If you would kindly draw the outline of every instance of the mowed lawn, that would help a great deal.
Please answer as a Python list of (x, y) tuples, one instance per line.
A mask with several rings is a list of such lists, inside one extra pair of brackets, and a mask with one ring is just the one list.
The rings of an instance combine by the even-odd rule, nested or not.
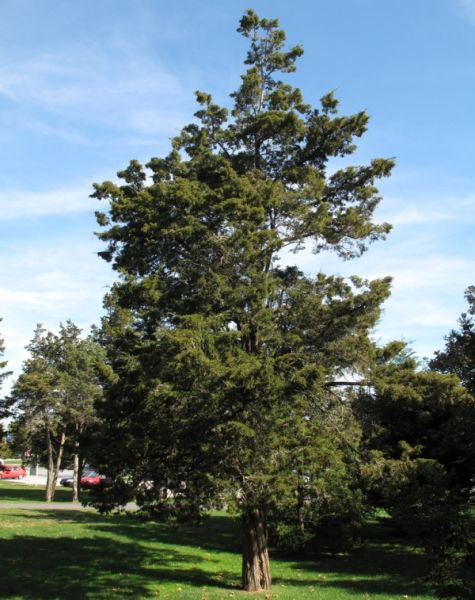
[[(32, 502), (34, 494), (42, 491), (19, 484), (0, 482), (0, 554), (2, 562), (2, 576), (0, 582), (0, 598), (35, 599), (177, 598), (190, 600), (256, 598), (291, 600), (314, 598), (320, 600), (348, 600), (405, 598), (427, 600), (433, 597), (421, 582), (427, 568), (426, 560), (420, 551), (395, 537), (388, 528), (377, 522), (369, 523), (367, 529), (368, 540), (350, 553), (333, 556), (317, 556), (311, 559), (288, 558), (272, 553), (272, 572), (274, 584), (271, 592), (259, 594), (245, 594), (239, 590), (240, 570), (240, 520), (221, 514), (212, 515), (201, 527), (174, 527), (127, 516), (102, 516), (94, 511), (46, 510), (40, 504), (33, 510), (16, 509), (6, 502)], [(71, 497), (60, 489), (60, 500)]]

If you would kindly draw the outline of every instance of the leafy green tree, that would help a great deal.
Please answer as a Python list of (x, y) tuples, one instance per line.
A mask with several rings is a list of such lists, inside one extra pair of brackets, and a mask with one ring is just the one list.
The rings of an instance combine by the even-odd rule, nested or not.
[[(369, 117), (363, 112), (340, 117), (334, 93), (325, 94), (316, 110), (304, 102), (300, 91), (278, 77), (292, 73), (302, 48), (285, 49), (285, 35), (275, 20), (261, 19), (250, 9), (241, 19), (238, 31), (249, 39), (248, 68), (233, 98), (232, 112), (215, 104), (209, 94), (197, 91), (197, 121), (183, 128), (166, 158), (152, 158), (145, 168), (136, 160), (118, 174), (123, 184), (97, 183), (93, 196), (108, 201), (110, 210), (96, 213), (106, 247), (101, 254), (120, 275), (106, 302), (109, 313), (102, 330), (116, 378), (99, 410), (103, 421), (102, 442), (96, 465), (115, 478), (115, 486), (104, 492), (103, 505), (126, 501), (130, 487), (139, 491), (138, 500), (153, 513), (191, 519), (221, 501), (241, 512), (243, 524), (243, 588), (252, 591), (269, 588), (271, 582), (268, 554), (268, 516), (283, 497), (290, 499), (310, 476), (317, 481), (324, 452), (316, 450), (323, 426), (329, 428), (331, 407), (341, 395), (337, 391), (349, 374), (367, 373), (372, 346), (367, 334), (380, 316), (380, 305), (388, 295), (389, 280), (365, 281), (327, 276), (307, 277), (295, 267), (279, 267), (279, 256), (285, 248), (298, 251), (309, 245), (316, 252), (330, 250), (347, 259), (361, 255), (368, 243), (384, 237), (390, 225), (373, 223), (372, 215), (380, 199), (374, 181), (389, 175), (394, 161), (377, 158), (365, 166), (350, 166), (328, 172), (328, 160), (351, 155), (356, 149), (355, 140), (365, 132)], [(142, 480), (153, 480), (154, 487), (141, 485)]]
[(419, 537), (433, 561), (432, 581), (439, 593), (459, 598), (472, 598), (474, 582), (465, 576), (471, 571), (468, 563), (473, 560), (474, 529), (470, 511), (470, 497), (475, 469), (475, 400), (460, 383), (456, 376), (419, 369), (415, 360), (405, 351), (403, 343), (394, 342), (376, 351), (376, 367), (371, 378), (371, 387), (359, 389), (356, 405), (363, 431), (362, 452), (366, 459), (362, 469), (362, 477), (375, 503), (387, 509), (395, 526), (405, 533)]
[(389, 459), (404, 460), (418, 458), (435, 461), (442, 466), (451, 483), (460, 493), (468, 495), (475, 466), (475, 400), (463, 387), (456, 376), (419, 369), (415, 360), (404, 352), (404, 343), (394, 342), (377, 351), (376, 366), (371, 377), (371, 387), (361, 390), (357, 401), (358, 411), (364, 434), (364, 443), (367, 447), (380, 453)]
[(462, 383), (471, 394), (475, 397), (475, 286), (470, 286), (465, 293), (465, 297), (468, 303), (468, 311), (463, 313), (459, 320), (459, 329), (451, 331), (446, 338), (446, 344), (444, 350), (436, 352), (434, 358), (428, 363), (431, 369), (445, 373), (454, 373), (459, 377)]
[(90, 336), (82, 338), (80, 329), (73, 323), (69, 321), (65, 325), (61, 325), (57, 340), (59, 344), (59, 360), (56, 366), (60, 374), (60, 381), (63, 404), (62, 411), (62, 418), (67, 427), (73, 462), (73, 500), (79, 500), (79, 484), (82, 467), (81, 452), (82, 447), (91, 432), (98, 423), (95, 405), (102, 397), (103, 391), (103, 384), (108, 372), (103, 348)]
[(33, 338), (27, 348), (31, 356), (24, 362), (23, 370), (14, 385), (11, 396), (7, 402), (9, 409), (15, 418), (13, 425), (17, 445), (21, 444), (35, 453), (46, 454), (48, 473), (46, 491), (46, 500), (51, 501), (54, 497), (58, 475), (61, 468), (68, 441), (73, 444), (74, 468), (73, 498), (78, 499), (79, 461), (79, 451), (80, 441), (86, 429), (94, 424), (96, 420), (94, 405), (102, 393), (102, 388), (100, 371), (103, 363), (103, 352), (101, 347), (90, 338), (82, 339), (80, 329), (69, 320), (65, 325), (60, 325), (59, 335), (48, 332), (38, 324)]
[[(4, 379), (10, 375), (12, 371), (6, 371), (4, 370), (7, 365), (7, 361), (0, 361), (0, 389), (1, 389)], [(5, 349), (4, 345), (4, 341), (1, 337), (0, 340), (0, 357), (2, 357), (4, 353)]]
[(21, 442), (29, 445), (22, 449), (30, 449), (32, 444), (41, 438), (41, 445), (46, 448), (48, 473), (46, 493), (46, 501), (52, 501), (54, 494), (55, 484), (64, 448), (65, 432), (61, 422), (60, 415), (61, 398), (58, 387), (58, 375), (54, 368), (54, 359), (55, 341), (52, 333), (48, 333), (38, 324), (31, 341), (27, 347), (30, 357), (23, 363), (23, 371), (15, 382), (7, 405), (14, 417), (16, 422), (13, 427), (16, 434), (16, 443)]

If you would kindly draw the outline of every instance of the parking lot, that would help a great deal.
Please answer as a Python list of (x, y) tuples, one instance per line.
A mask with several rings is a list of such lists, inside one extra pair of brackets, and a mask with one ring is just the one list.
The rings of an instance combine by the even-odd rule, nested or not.
[[(30, 465), (27, 468), (27, 476), (22, 479), (3, 479), (2, 481), (8, 482), (9, 481), (16, 483), (21, 483), (29, 485), (46, 485), (47, 477), (47, 469), (43, 467), (39, 466), (36, 468)], [(66, 469), (61, 471), (58, 477), (58, 483), (61, 478), (65, 477), (72, 476), (73, 472), (74, 471)]]

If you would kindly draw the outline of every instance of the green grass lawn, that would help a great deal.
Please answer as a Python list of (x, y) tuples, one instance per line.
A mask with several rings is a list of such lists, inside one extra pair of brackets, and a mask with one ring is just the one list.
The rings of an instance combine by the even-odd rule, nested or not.
[[(427, 600), (433, 597), (421, 582), (427, 565), (421, 552), (393, 536), (390, 530), (378, 522), (368, 523), (367, 530), (368, 541), (348, 554), (301, 560), (271, 554), (273, 585), (272, 592), (257, 595), (245, 594), (239, 590), (240, 572), (240, 521), (221, 514), (212, 516), (199, 528), (182, 527), (176, 528), (127, 516), (102, 516), (93, 511), (49, 511), (42, 509), (41, 504), (34, 510), (7, 508), (4, 503), (0, 513), (0, 552), (3, 576), (0, 585), (0, 598), (19, 599), (104, 599), (109, 598), (210, 599), (268, 598), (286, 600), (314, 598), (320, 600), (382, 600), (400, 598)], [(0, 482), (0, 502), (41, 500), (41, 490), (18, 484)], [(58, 499), (69, 498), (68, 490), (58, 490)]]
[[(41, 485), (37, 486), (4, 480), (0, 481), (0, 502), (42, 502), (45, 498), (45, 486)], [(58, 485), (55, 494), (55, 502), (71, 502), (72, 498), (72, 492), (70, 488), (65, 488)]]

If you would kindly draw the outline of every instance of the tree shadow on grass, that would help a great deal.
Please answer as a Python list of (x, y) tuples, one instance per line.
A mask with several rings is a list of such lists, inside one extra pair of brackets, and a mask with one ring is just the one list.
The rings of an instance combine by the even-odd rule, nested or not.
[[(429, 594), (429, 588), (421, 581), (428, 571), (428, 561), (419, 548), (409, 545), (408, 540), (399, 537), (389, 528), (376, 521), (368, 524), (364, 533), (366, 541), (349, 553), (341, 555), (316, 555), (310, 560), (295, 561), (295, 557), (284, 557), (276, 553), (271, 553), (274, 573), (273, 583), (299, 587), (307, 586), (339, 588), (353, 593), (386, 594), (397, 597)], [(171, 526), (166, 524), (141, 520), (134, 517), (121, 521), (120, 529), (131, 538), (144, 540), (151, 535), (162, 543), (178, 546), (236, 554), (236, 565), (239, 569), (241, 546), (241, 520), (223, 516), (211, 516), (201, 527)], [(117, 523), (106, 523), (99, 526), (103, 531), (112, 533), (117, 528)], [(287, 572), (279, 576), (279, 562)], [(149, 523), (145, 528), (142, 523)], [(291, 575), (287, 575), (290, 569)]]
[[(45, 490), (44, 486), (33, 486), (22, 484), (10, 483), (6, 484), (2, 482), (0, 486), (0, 503), (17, 502), (45, 502)], [(71, 491), (59, 489), (55, 495), (55, 502), (71, 502), (72, 496)], [(6, 506), (2, 506), (2, 508), (9, 508)]]
[(365, 542), (356, 547), (350, 552), (338, 555), (317, 555), (311, 560), (303, 560), (290, 563), (292, 571), (301, 574), (301, 578), (274, 577), (274, 583), (299, 586), (312, 584), (319, 588), (330, 587), (347, 590), (353, 593), (363, 593), (371, 595), (384, 594), (397, 597), (420, 595), (430, 595), (430, 586), (425, 582), (429, 569), (429, 561), (417, 544), (397, 535), (389, 528), (376, 521), (367, 525), (365, 529)]
[[(240, 560), (240, 521), (224, 516), (213, 516), (200, 527), (177, 527), (124, 515), (109, 517), (89, 512), (62, 512), (37, 511), (22, 514), (22, 518), (30, 519), (53, 518), (60, 532), (67, 531), (67, 524), (72, 522), (82, 526), (83, 538), (18, 536), (8, 541), (0, 541), (0, 555), (8, 558), (4, 561), (9, 573), (8, 581), (0, 588), (0, 598), (15, 595), (32, 599), (70, 598), (147, 597), (151, 595), (150, 586), (168, 584), (229, 590), (238, 588)], [(330, 588), (375, 596), (382, 594), (397, 597), (429, 594), (429, 590), (420, 582), (427, 569), (427, 560), (417, 548), (412, 548), (386, 528), (374, 523), (368, 528), (369, 538), (367, 542), (346, 555), (320, 555), (307, 560), (298, 560), (273, 554), (274, 584), (298, 588), (313, 586), (317, 589)], [(223, 570), (223, 556), (213, 555), (213, 551), (233, 554), (232, 561), (236, 568), (235, 572)]]
[[(205, 518), (201, 525), (194, 526), (154, 521), (138, 515), (120, 515), (120, 530), (123, 534), (139, 540), (146, 540), (152, 538), (163, 543), (191, 547), (212, 551), (220, 551), (240, 554), (242, 549), (241, 536), (241, 519), (222, 515), (215, 515)], [(117, 531), (118, 521), (107, 521), (97, 526), (104, 532), (112, 532)]]
[[(0, 599), (14, 596), (33, 600), (60, 598), (82, 599), (87, 598), (96, 599), (114, 597), (148, 597), (152, 595), (151, 587), (168, 583), (187, 586), (231, 589), (236, 588), (236, 574), (223, 571), (212, 564), (217, 560), (207, 559), (197, 553), (183, 551), (174, 547), (158, 548), (151, 543), (157, 541), (153, 527), (147, 534), (148, 527), (142, 523), (134, 530), (128, 526), (123, 528), (121, 520), (102, 517), (93, 513), (34, 511), (29, 513), (22, 513), (21, 518), (39, 521), (43, 519), (53, 520), (59, 531), (59, 536), (35, 536), (18, 534), (12, 539), (0, 541), (0, 556), (4, 557), (3, 561), (4, 573), (8, 571), (8, 577), (2, 577), (0, 584)], [(68, 522), (78, 523), (85, 527), (86, 535), (79, 537), (61, 535), (61, 531), (66, 531)]]

